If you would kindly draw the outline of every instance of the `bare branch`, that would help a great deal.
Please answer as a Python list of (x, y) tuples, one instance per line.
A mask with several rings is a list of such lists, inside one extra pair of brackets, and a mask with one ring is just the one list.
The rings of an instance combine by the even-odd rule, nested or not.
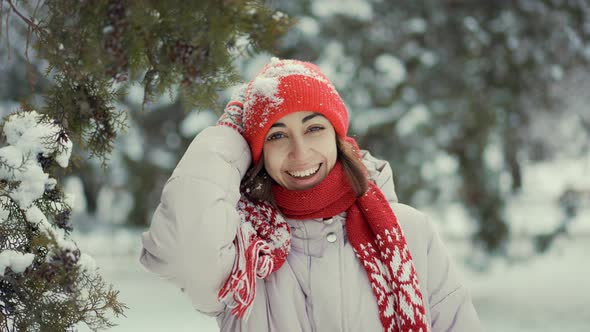
[(7, 0), (11, 7), (14, 12), (28, 25), (33, 27), (37, 27), (37, 26), (34, 22), (27, 18), (18, 11), (11, 0)]
[(29, 87), (34, 94), (35, 90), (35, 85), (36, 77), (34, 73), (33, 68), (30, 61), (28, 51), (29, 51), (30, 41), (31, 37), (32, 27), (29, 26), (27, 30), (27, 32), (25, 54), (27, 73), (27, 81), (29, 85)]
[[(40, 6), (42, 1), (38, 0), (34, 9), (32, 17), (30, 19), (26, 18), (23, 14), (18, 11), (12, 0), (7, 0), (10, 6), (7, 18), (6, 28), (8, 49), (9, 49), (8, 34), (8, 15), (10, 14), (10, 10), (14, 11), (28, 26), (27, 31), (25, 54), (27, 69), (27, 80), (30, 88), (33, 93), (35, 91), (34, 87), (36, 82), (36, 78), (30, 61), (28, 52), (29, 50), (31, 38), (31, 34), (33, 30), (38, 31), (38, 27), (35, 23), (36, 14)], [(8, 58), (10, 61), (10, 50), (8, 53)]]
[[(30, 88), (33, 93), (35, 91), (34, 86), (36, 82), (36, 77), (29, 59), (28, 52), (30, 44), (31, 34), (31, 33), (33, 29), (30, 25), (27, 31), (27, 36), (25, 54), (27, 65), (27, 77)], [(33, 12), (32, 19), (34, 22), (38, 10), (42, 1), (38, 0)]]

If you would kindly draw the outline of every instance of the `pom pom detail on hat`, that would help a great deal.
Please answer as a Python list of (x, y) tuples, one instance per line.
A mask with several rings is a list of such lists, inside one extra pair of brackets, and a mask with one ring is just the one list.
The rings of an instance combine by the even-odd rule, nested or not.
[(300, 111), (308, 111), (320, 113), (330, 121), (338, 136), (345, 137), (348, 129), (348, 114), (345, 106), (334, 86), (318, 67), (312, 63), (295, 60), (283, 60), (276, 58), (272, 58), (270, 63), (266, 65), (258, 75), (249, 83), (245, 94), (243, 119), (244, 127), (244, 136), (250, 147), (254, 164), (258, 161), (261, 155), (266, 134), (272, 125), (283, 116)]

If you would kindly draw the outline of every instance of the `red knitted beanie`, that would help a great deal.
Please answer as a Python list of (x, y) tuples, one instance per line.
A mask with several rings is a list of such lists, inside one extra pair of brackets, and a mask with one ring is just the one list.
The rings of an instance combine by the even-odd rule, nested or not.
[(308, 111), (320, 113), (328, 119), (335, 129), (336, 134), (342, 137), (346, 137), (348, 126), (348, 115), (346, 107), (333, 85), (319, 69), (315, 64), (294, 60), (281, 60), (277, 58), (273, 58), (253, 80), (249, 82), (244, 100), (243, 122), (244, 126), (244, 136), (251, 149), (253, 163), (257, 163), (261, 155), (265, 137), (272, 124), (284, 116), (294, 112), (303, 111)]

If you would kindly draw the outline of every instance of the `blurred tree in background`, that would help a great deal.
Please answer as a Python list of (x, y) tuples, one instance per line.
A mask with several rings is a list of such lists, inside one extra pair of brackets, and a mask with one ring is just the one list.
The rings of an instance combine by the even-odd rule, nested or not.
[[(148, 130), (169, 122), (178, 123), (183, 110), (216, 105), (217, 91), (238, 83), (239, 76), (234, 67), (235, 58), (264, 50), (271, 52), (276, 41), (291, 25), (287, 16), (268, 7), (261, 1), (236, 0), (218, 1), (149, 1), (115, 0), (89, 1), (26, 1), (0, 0), (0, 28), (2, 39), (0, 70), (0, 108), (3, 114), (3, 144), (0, 150), (0, 320), (0, 331), (56, 331), (75, 330), (78, 323), (85, 323), (93, 330), (112, 327), (111, 316), (121, 316), (126, 306), (117, 300), (118, 292), (104, 282), (91, 258), (80, 251), (69, 236), (73, 228), (85, 223), (71, 222), (72, 199), (64, 193), (63, 178), (73, 167), (68, 165), (73, 146), (75, 150), (74, 161), (86, 183), (84, 190), (91, 212), (106, 167), (118, 135), (128, 126), (124, 99), (133, 84), (140, 85), (142, 100), (131, 108), (140, 113), (165, 94), (176, 96), (174, 104), (135, 117), (135, 122)], [(126, 177), (121, 186), (138, 186), (155, 177), (153, 169), (136, 160), (126, 159), (125, 169), (135, 173), (139, 178)], [(148, 201), (144, 196), (138, 195), (137, 202)]]
[[(502, 253), (510, 234), (510, 224), (504, 212), (505, 203), (522, 188), (523, 162), (548, 160), (559, 152), (550, 150), (552, 137), (549, 131), (543, 139), (533, 139), (531, 128), (536, 119), (564, 112), (563, 103), (552, 90), (573, 70), (587, 69), (590, 58), (590, 2), (584, 0), (506, 1), (449, 0), (443, 1), (345, 1), (337, 7), (326, 1), (284, 1), (276, 6), (300, 20), (300, 25), (286, 38), (280, 55), (317, 62), (334, 81), (352, 113), (351, 127), (359, 137), (361, 146), (390, 161), (394, 170), (397, 192), (403, 201), (423, 206), (440, 201), (448, 203), (459, 200), (475, 224), (474, 241), (487, 252)], [(577, 114), (587, 125), (590, 121), (590, 113)]]

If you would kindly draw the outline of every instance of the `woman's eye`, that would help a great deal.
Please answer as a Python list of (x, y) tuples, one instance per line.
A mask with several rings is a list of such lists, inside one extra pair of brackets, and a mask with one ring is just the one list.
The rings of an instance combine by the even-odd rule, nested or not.
[(324, 129), (324, 127), (320, 126), (312, 126), (308, 128), (308, 132), (316, 132), (320, 131)]
[(276, 132), (268, 136), (266, 140), (269, 141), (270, 141), (282, 138), (284, 137), (284, 134), (280, 132)]

